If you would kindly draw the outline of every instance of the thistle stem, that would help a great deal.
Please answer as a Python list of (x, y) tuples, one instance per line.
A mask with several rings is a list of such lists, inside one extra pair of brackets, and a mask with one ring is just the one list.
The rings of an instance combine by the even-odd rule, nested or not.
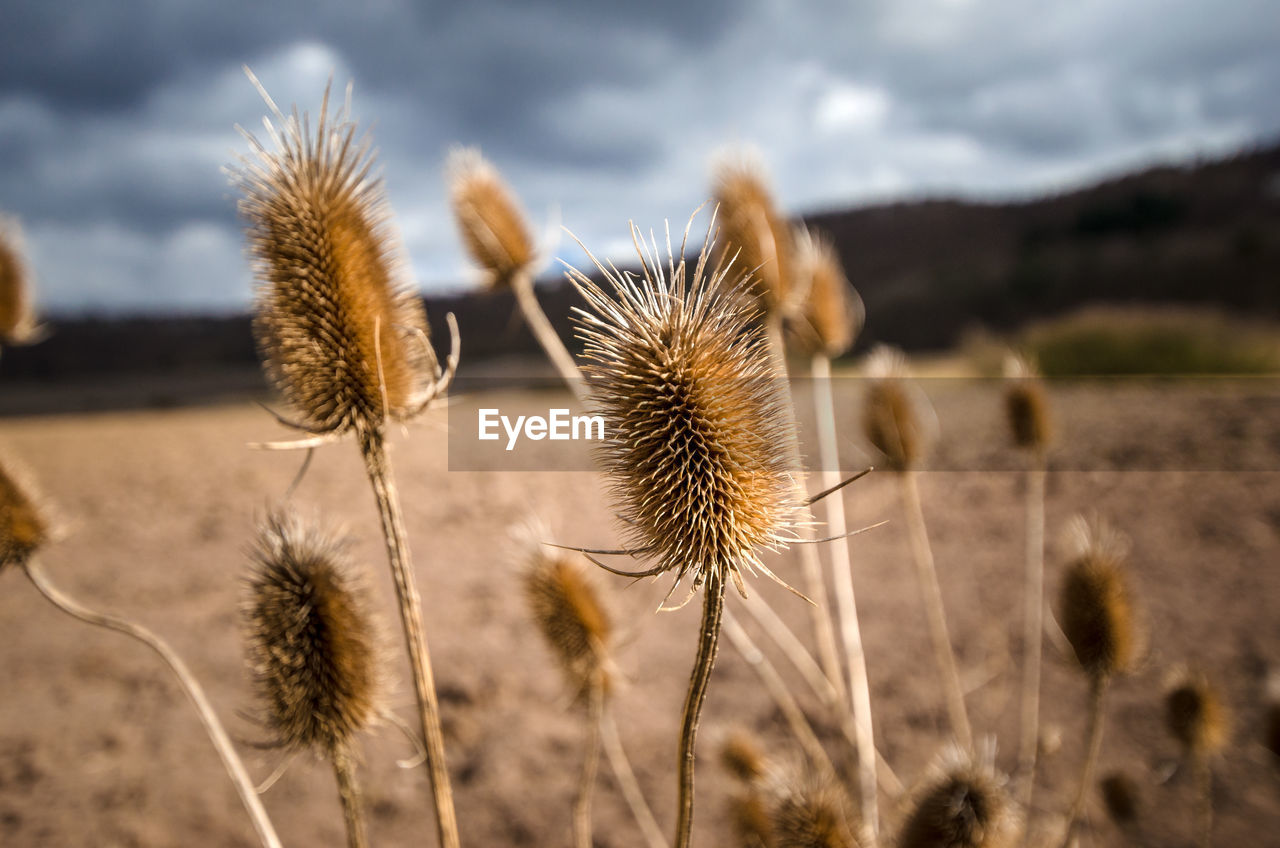
[(40, 593), (61, 611), (88, 624), (120, 632), (141, 642), (156, 652), (175, 675), (193, 705), (238, 792), (264, 848), (279, 848), (281, 844), (242, 762), (200, 685), (185, 663), (163, 639), (148, 629), (120, 617), (94, 611), (83, 606), (56, 587), (38, 561), (28, 558), (23, 564), (24, 571)]
[(724, 605), (724, 578), (714, 571), (707, 579), (704, 588), (704, 605), (697, 653), (683, 710), (679, 748), (678, 775), (678, 803), (675, 848), (688, 848), (691, 839), (694, 793), (695, 744), (702, 708), (705, 702), (710, 677), (716, 659)]
[(527, 271), (520, 271), (512, 279), (512, 288), (527, 325), (562, 378), (579, 401), (586, 401), (586, 394), (580, 372), (571, 355), (549, 321), (535, 295), (532, 274)]
[(1075, 836), (1083, 810), (1094, 770), (1099, 756), (1102, 738), (1104, 698), (1107, 686), (1107, 680), (1103, 678), (1092, 681), (1087, 726), (1088, 749), (1086, 758), (1082, 766), (1078, 790), (1070, 812), (1062, 848), (1069, 848)]
[(348, 848), (367, 848), (368, 845), (360, 791), (355, 772), (355, 762), (348, 752), (340, 750), (333, 752), (332, 760), (342, 806), (347, 835)]
[(1029, 832), (1038, 751), (1040, 686), (1044, 622), (1043, 611), (1045, 500), (1046, 471), (1043, 452), (1037, 451), (1028, 470), (1025, 502), (1026, 538), (1024, 605), (1024, 661), (1021, 704), (1021, 735), (1019, 753), (1019, 772), (1021, 783), (1021, 801), (1026, 817)]
[[(840, 539), (829, 547), (840, 628), (849, 676), (850, 707), (856, 736), (862, 821), (874, 836), (879, 832), (876, 786), (876, 757), (867, 666), (858, 617), (848, 540)], [(812, 386), (824, 489), (838, 485), (841, 480), (829, 357), (819, 354), (811, 358)], [(846, 519), (842, 493), (824, 499), (829, 535), (840, 536), (846, 532)]]
[(608, 710), (601, 710), (601, 741), (611, 769), (622, 793), (650, 847), (655, 848), (670, 848), (646, 801), (627, 757), (615, 722)]
[(574, 806), (574, 840), (576, 848), (592, 848), (591, 804), (597, 776), (601, 744), (601, 723), (604, 698), (603, 688), (598, 681), (590, 686), (588, 697), (588, 714), (587, 741), (584, 753), (583, 766)]
[(941, 593), (920, 499), (916, 471), (908, 470), (900, 474), (902, 496), (917, 573), (918, 582), (923, 598), (933, 649), (947, 699), (947, 706), (952, 732), (965, 751), (972, 751), (972, 734), (965, 707), (963, 693), (950, 640)]
[(427, 756), (426, 761), (436, 814), (438, 838), (442, 848), (459, 848), (458, 830), (445, 754), (439, 707), (421, 613), (421, 603), (412, 569), (409, 548), (398, 496), (385, 446), (384, 433), (374, 429), (360, 434), (360, 447), (379, 510), (413, 676)]

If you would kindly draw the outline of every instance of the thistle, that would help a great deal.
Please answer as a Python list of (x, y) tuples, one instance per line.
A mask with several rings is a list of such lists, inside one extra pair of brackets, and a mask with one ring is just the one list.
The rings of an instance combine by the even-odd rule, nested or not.
[(1222, 750), (1229, 737), (1229, 720), (1227, 711), (1217, 691), (1203, 673), (1183, 669), (1175, 675), (1165, 699), (1167, 728), (1183, 749), (1184, 755), (1191, 761), (1198, 780), (1200, 801), (1200, 829), (1201, 845), (1210, 845), (1213, 819), (1211, 758)]
[(865, 309), (859, 295), (846, 278), (832, 239), (799, 226), (795, 231), (795, 276), (798, 288), (805, 293), (796, 315), (788, 323), (793, 346), (813, 356), (820, 355), (830, 359), (838, 358), (851, 348), (865, 321)]
[(748, 153), (722, 154), (714, 165), (713, 195), (721, 217), (721, 231), (717, 239), (720, 267), (727, 267), (731, 260), (746, 274), (751, 275), (750, 289), (767, 321), (776, 322), (793, 311), (798, 301), (794, 283), (794, 253), (793, 234), (786, 220), (777, 210), (761, 164), (755, 155)]
[(776, 848), (854, 848), (857, 844), (846, 819), (847, 800), (844, 791), (831, 775), (819, 776), (808, 773), (790, 778), (780, 789), (770, 811), (771, 827)]
[(37, 340), (40, 334), (36, 321), (31, 296), (31, 273), (26, 261), (21, 228), (16, 219), (0, 215), (0, 343), (11, 346), (27, 344)]
[(1052, 440), (1052, 423), (1043, 384), (1035, 367), (1026, 360), (1016, 355), (1010, 355), (1005, 362), (1005, 376), (1008, 381), (1005, 397), (1005, 412), (1012, 440), (1015, 447), (1042, 455)]
[(337, 778), (350, 847), (366, 845), (362, 807), (355, 772), (355, 735), (373, 725), (382, 711), (382, 675), (377, 628), (369, 612), (365, 592), (345, 554), (345, 541), (304, 526), (293, 513), (275, 512), (267, 516), (253, 550), (254, 569), (247, 582), (244, 623), (248, 657), (276, 744), (292, 751), (310, 749), (331, 762)]
[(731, 580), (744, 595), (742, 571), (770, 573), (758, 558), (761, 549), (776, 549), (794, 539), (803, 508), (793, 470), (795, 432), (785, 391), (773, 368), (764, 334), (752, 326), (753, 310), (726, 288), (727, 266), (707, 272), (709, 234), (693, 270), (671, 251), (664, 271), (654, 243), (641, 251), (643, 280), (596, 263), (611, 292), (574, 269), (569, 275), (588, 304), (576, 317), (589, 366), (585, 370), (596, 410), (605, 417), (607, 437), (600, 454), (636, 552), (648, 556), (657, 564), (641, 574), (675, 573), (672, 591), (687, 578), (691, 594), (704, 588), (704, 606), (699, 645), (682, 719), (676, 848), (688, 845), (692, 820), (695, 736), (718, 646), (726, 583)]
[(21, 567), (39, 550), (49, 543), (52, 535), (51, 524), (47, 509), (24, 474), (16, 471), (12, 463), (0, 464), (0, 571), (11, 564)]
[(980, 760), (953, 749), (932, 769), (933, 773), (917, 792), (896, 844), (900, 848), (932, 848), (937, 845), (952, 848), (1000, 848), (1013, 845), (1018, 833), (1015, 806), (1006, 794), (1003, 781), (995, 772), (987, 756)]

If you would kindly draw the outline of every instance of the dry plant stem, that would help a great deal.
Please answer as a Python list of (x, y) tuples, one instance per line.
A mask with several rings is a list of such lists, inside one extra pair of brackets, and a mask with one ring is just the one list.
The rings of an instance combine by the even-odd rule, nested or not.
[(836, 708), (841, 707), (838, 691), (796, 635), (776, 613), (761, 594), (757, 593), (741, 605), (751, 616), (802, 676), (814, 694), (823, 704)]
[(1046, 466), (1043, 451), (1035, 451), (1027, 475), (1025, 510), (1026, 524), (1026, 547), (1024, 589), (1024, 661), (1021, 704), (1021, 735), (1019, 752), (1020, 798), (1030, 828), (1038, 744), (1039, 697), (1044, 626), (1043, 609), (1045, 498)]
[(961, 746), (968, 751), (973, 751), (972, 735), (964, 702), (963, 693), (949, 636), (941, 593), (918, 490), (917, 471), (907, 470), (900, 474), (901, 490), (918, 580), (922, 594), (932, 642), (945, 694), (952, 732)]
[(1092, 781), (1092, 775), (1098, 759), (1102, 740), (1104, 698), (1107, 686), (1106, 678), (1092, 682), (1087, 727), (1088, 748), (1086, 758), (1082, 766), (1078, 791), (1070, 812), (1062, 848), (1069, 848), (1075, 836)]
[(669, 844), (646, 801), (624, 750), (616, 724), (608, 711), (604, 708), (601, 715), (601, 742), (611, 770), (628, 805), (650, 848), (669, 848)]
[(703, 612), (697, 652), (682, 715), (678, 768), (678, 796), (676, 834), (674, 841), (675, 848), (686, 848), (690, 844), (693, 814), (695, 754), (695, 745), (700, 716), (706, 697), (709, 681), (717, 654), (724, 604), (724, 577), (714, 570), (703, 586), (704, 597)]
[[(874, 835), (879, 832), (876, 790), (876, 759), (868, 676), (857, 610), (848, 540), (838, 540), (829, 546), (841, 637), (848, 667), (850, 703), (854, 725), (859, 769), (861, 819)], [(829, 357), (819, 354), (811, 359), (812, 386), (824, 490), (838, 484), (841, 480)], [(842, 492), (824, 499), (829, 535), (840, 536), (846, 532), (846, 519)]]
[(401, 618), (411, 665), (427, 755), (426, 761), (435, 807), (439, 842), (443, 848), (459, 848), (458, 830), (445, 754), (439, 707), (421, 614), (421, 604), (412, 570), (408, 544), (398, 497), (386, 451), (383, 432), (374, 430), (360, 434), (360, 447), (377, 502), (400, 609)]
[(572, 357), (546, 316), (535, 295), (532, 275), (526, 270), (515, 275), (512, 281), (512, 288), (527, 325), (562, 378), (580, 402), (586, 402), (585, 387), (579, 370)]
[(588, 697), (588, 713), (587, 740), (582, 771), (574, 807), (574, 840), (577, 848), (592, 848), (591, 804), (598, 770), (601, 740), (601, 729), (604, 694), (600, 685), (592, 685)]
[(355, 772), (355, 761), (346, 751), (335, 751), (332, 758), (342, 806), (347, 835), (348, 848), (367, 848), (367, 838), (360, 791)]
[(280, 848), (280, 842), (243, 764), (200, 685), (183, 661), (165, 641), (148, 629), (116, 616), (100, 613), (86, 608), (54, 586), (38, 561), (28, 559), (23, 566), (28, 577), (45, 598), (62, 611), (86, 623), (119, 632), (138, 640), (154, 650), (173, 672), (196, 709), (200, 719), (220, 756), (248, 812), (262, 845), (266, 848)]

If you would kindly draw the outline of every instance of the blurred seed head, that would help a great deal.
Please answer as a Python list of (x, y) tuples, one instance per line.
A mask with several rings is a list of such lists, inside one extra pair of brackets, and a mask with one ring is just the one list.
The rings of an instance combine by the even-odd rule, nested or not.
[(740, 273), (723, 279), (725, 283), (747, 286), (750, 293), (758, 302), (763, 315), (790, 314), (798, 305), (794, 283), (794, 254), (793, 233), (784, 217), (777, 210), (766, 178), (764, 166), (755, 152), (741, 150), (719, 153), (713, 165), (713, 197), (719, 208), (721, 230), (717, 239), (719, 263), (726, 268), (731, 263)]
[(857, 845), (845, 812), (850, 807), (846, 794), (834, 777), (820, 775), (806, 771), (793, 776), (776, 788), (777, 795), (771, 809), (772, 827), (776, 848), (853, 848)]
[(1112, 529), (1100, 521), (1089, 522), (1078, 516), (1073, 522), (1071, 532), (1076, 552), (1067, 566), (1060, 591), (1059, 608), (1060, 623), (1083, 670), (1098, 684), (1113, 675), (1131, 672), (1139, 656), (1139, 636), (1132, 599), (1126, 577), (1127, 542)]
[(1219, 752), (1226, 744), (1229, 734), (1229, 715), (1217, 690), (1203, 673), (1183, 668), (1174, 672), (1165, 698), (1166, 724), (1170, 733), (1190, 756), (1208, 756)]
[(267, 125), (275, 150), (269, 150), (246, 132), (254, 153), (230, 173), (243, 195), (239, 205), (257, 278), (254, 331), (269, 375), (309, 432), (320, 433), (378, 429), (387, 418), (403, 420), (419, 410), (436, 359), (427, 342), (427, 325), (420, 297), (412, 290), (381, 179), (370, 175), (375, 161), (366, 138), (357, 141), (348, 106), (330, 116), (327, 88), (315, 132), (296, 109), (287, 117), (275, 110), (280, 126)]
[(604, 288), (576, 270), (569, 275), (589, 305), (575, 317), (588, 364), (584, 369), (596, 411), (605, 417), (607, 437), (599, 453), (624, 520), (628, 521), (632, 545), (643, 548), (664, 570), (675, 570), (678, 584), (688, 574), (694, 590), (706, 580), (731, 577), (742, 592), (741, 570), (766, 569), (757, 557), (761, 548), (775, 549), (794, 539), (803, 508), (794, 473), (795, 427), (785, 383), (775, 373), (767, 342), (747, 302), (722, 286), (728, 270), (707, 271), (707, 243), (692, 270), (669, 244), (665, 270), (655, 244), (641, 248), (643, 280), (597, 264), (606, 281)]
[(729, 806), (729, 818), (735, 844), (741, 848), (776, 848), (770, 815), (761, 793), (752, 789), (745, 789), (730, 795)]
[(551, 553), (541, 546), (532, 549), (525, 575), (526, 597), (534, 619), (561, 666), (576, 695), (585, 696), (592, 691), (609, 692), (611, 683), (609, 652), (612, 634), (611, 621), (596, 591), (577, 562), (562, 552)]
[(918, 467), (928, 451), (935, 436), (932, 420), (932, 412), (926, 401), (910, 383), (905, 356), (899, 351), (880, 345), (868, 356), (865, 368), (867, 383), (863, 414), (864, 436), (884, 456), (890, 468), (898, 472)]
[(1026, 450), (1043, 451), (1048, 447), (1052, 437), (1052, 426), (1048, 402), (1043, 383), (1035, 367), (1022, 357), (1012, 354), (1005, 361), (1005, 375), (1008, 381), (1005, 396), (1005, 408), (1014, 446)]
[(1137, 783), (1124, 771), (1112, 771), (1100, 781), (1099, 786), (1109, 816), (1118, 826), (1124, 826), (1136, 821), (1139, 813), (1141, 794)]
[(16, 219), (0, 214), (0, 343), (11, 346), (25, 344), (35, 340), (39, 333), (32, 300), (32, 285), (31, 273), (25, 257), (26, 250), (21, 227)]
[(950, 848), (1002, 848), (1014, 845), (1019, 831), (1015, 805), (1006, 793), (1003, 778), (997, 775), (991, 763), (992, 751), (974, 758), (952, 748), (931, 769), (931, 774), (914, 794), (909, 813), (898, 838), (897, 848), (934, 848), (941, 845)]
[(832, 240), (801, 226), (794, 233), (796, 290), (803, 292), (803, 303), (796, 316), (788, 323), (793, 344), (810, 355), (821, 354), (831, 358), (839, 357), (851, 348), (864, 322), (865, 312), (862, 300), (847, 279)]
[(726, 735), (721, 747), (721, 763), (731, 775), (746, 784), (753, 784), (760, 780), (767, 772), (767, 764), (765, 755), (756, 736), (745, 729), (737, 728)]
[(474, 148), (456, 148), (450, 152), (446, 165), (446, 178), (454, 214), (464, 246), (472, 258), (485, 273), (489, 288), (508, 288), (518, 273), (530, 271), (536, 259), (535, 246), (524, 218), (512, 194), (496, 169)]
[(274, 511), (264, 520), (251, 553), (253, 565), (247, 581), (243, 617), (248, 663), (254, 672), (256, 687), (265, 707), (266, 722), (277, 743), (292, 750), (310, 748), (327, 757), (346, 750), (355, 734), (373, 725), (382, 710), (384, 686), (380, 631), (370, 611), (365, 589), (345, 552), (345, 541), (303, 524), (293, 512)]
[(11, 563), (19, 565), (50, 541), (52, 536), (51, 521), (41, 499), (28, 479), (28, 475), (10, 460), (5, 460), (0, 466), (0, 570)]

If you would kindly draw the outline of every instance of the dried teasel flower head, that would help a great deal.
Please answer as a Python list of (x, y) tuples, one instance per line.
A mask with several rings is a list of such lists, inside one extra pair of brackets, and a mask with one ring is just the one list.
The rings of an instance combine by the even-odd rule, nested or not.
[(846, 278), (832, 239), (801, 226), (794, 231), (796, 291), (803, 291), (802, 306), (788, 324), (793, 345), (811, 355), (820, 354), (832, 358), (839, 357), (851, 348), (865, 320), (865, 311), (861, 298)]
[(1140, 652), (1140, 635), (1126, 576), (1127, 542), (1114, 530), (1099, 520), (1088, 521), (1077, 516), (1072, 523), (1070, 532), (1075, 551), (1067, 567), (1060, 590), (1059, 605), (1060, 623), (1082, 669), (1097, 684), (1114, 675), (1130, 672), (1137, 662)]
[(885, 458), (890, 468), (896, 471), (906, 471), (919, 466), (936, 438), (937, 430), (936, 418), (929, 403), (910, 380), (905, 357), (902, 352), (885, 346), (877, 346), (868, 356), (865, 367), (867, 383), (863, 414), (863, 424), (865, 437)]
[(759, 154), (749, 149), (718, 152), (713, 164), (713, 195), (719, 209), (722, 230), (716, 239), (720, 266), (728, 266), (731, 260), (741, 273), (725, 279), (727, 283), (748, 286), (764, 315), (790, 315), (799, 304), (794, 282), (794, 237), (789, 224), (776, 208)]
[(1098, 783), (1109, 817), (1118, 825), (1125, 826), (1137, 820), (1141, 798), (1139, 786), (1126, 772), (1117, 770), (1110, 773)]
[(299, 427), (314, 434), (379, 431), (387, 419), (405, 420), (417, 414), (443, 388), (436, 358), (428, 340), (426, 318), (419, 295), (412, 289), (381, 179), (370, 175), (375, 161), (366, 138), (357, 140), (348, 104), (331, 116), (327, 88), (314, 134), (306, 116), (282, 114), (251, 75), (279, 124), (265, 123), (274, 151), (244, 132), (254, 152), (229, 173), (243, 195), (239, 205), (257, 278), (255, 333), (269, 376), (295, 411)]
[(1035, 366), (1017, 354), (1011, 354), (1005, 359), (1004, 374), (1009, 382), (1005, 394), (1005, 409), (1013, 442), (1016, 448), (1043, 452), (1049, 446), (1052, 436), (1052, 425), (1048, 402), (1043, 383)]
[(1228, 711), (1216, 689), (1202, 671), (1180, 668), (1171, 674), (1165, 698), (1166, 724), (1170, 733), (1179, 743), (1187, 755), (1208, 756), (1219, 752), (1228, 741), (1230, 726)]
[(845, 812), (850, 806), (845, 792), (834, 777), (806, 770), (792, 775), (774, 788), (775, 796), (770, 811), (774, 843), (777, 848), (854, 848), (857, 844)]
[(761, 793), (752, 789), (737, 791), (729, 798), (729, 820), (734, 839), (733, 844), (742, 848), (774, 848), (775, 843), (770, 816)]
[(9, 459), (0, 464), (0, 570), (10, 564), (20, 564), (50, 541), (53, 535), (51, 520), (41, 498), (27, 479), (29, 475)]
[(40, 333), (33, 308), (31, 271), (25, 257), (25, 245), (21, 227), (16, 219), (0, 214), (0, 343), (11, 346), (27, 344), (39, 339)]
[(265, 518), (251, 553), (253, 566), (246, 583), (243, 619), (248, 663), (254, 674), (256, 687), (265, 707), (265, 721), (277, 744), (293, 750), (309, 748), (327, 757), (346, 751), (354, 735), (372, 725), (382, 713), (384, 685), (381, 631), (371, 614), (363, 584), (345, 554), (346, 541), (305, 525), (292, 511), (274, 511)]
[(449, 153), (445, 169), (452, 206), (462, 240), (470, 256), (484, 272), (488, 288), (509, 288), (517, 274), (530, 272), (537, 259), (534, 241), (513, 195), (497, 171), (476, 148), (456, 148)]
[(578, 336), (585, 342), (586, 374), (595, 410), (605, 418), (606, 436), (599, 453), (634, 547), (658, 563), (648, 573), (676, 572), (676, 584), (691, 576), (690, 596), (706, 581), (722, 586), (728, 576), (745, 595), (741, 571), (771, 573), (759, 560), (760, 549), (776, 549), (794, 541), (804, 508), (795, 475), (796, 434), (785, 384), (775, 373), (767, 342), (749, 303), (723, 285), (730, 271), (724, 265), (707, 272), (709, 235), (693, 268), (667, 243), (668, 259), (664, 270), (655, 241), (647, 246), (632, 225), (643, 267), (643, 280), (596, 263), (605, 280), (604, 287), (574, 269), (569, 274), (588, 306), (575, 310)]
[(612, 682), (612, 665), (610, 655), (612, 632), (611, 620), (596, 590), (579, 564), (564, 551), (551, 551), (540, 545), (531, 549), (524, 577), (526, 598), (534, 620), (555, 655), (576, 695), (584, 697), (593, 692), (608, 693)]
[(996, 773), (992, 764), (993, 748), (973, 756), (953, 748), (931, 767), (931, 773), (914, 794), (907, 817), (896, 844), (899, 848), (932, 848), (937, 845), (952, 848), (1002, 848), (1015, 844), (1019, 829), (1015, 804), (1007, 795), (1003, 778)]
[(768, 766), (765, 755), (756, 736), (743, 728), (736, 728), (728, 733), (721, 744), (720, 755), (721, 762), (728, 772), (742, 782), (749, 785), (755, 783), (765, 776), (768, 770)]

